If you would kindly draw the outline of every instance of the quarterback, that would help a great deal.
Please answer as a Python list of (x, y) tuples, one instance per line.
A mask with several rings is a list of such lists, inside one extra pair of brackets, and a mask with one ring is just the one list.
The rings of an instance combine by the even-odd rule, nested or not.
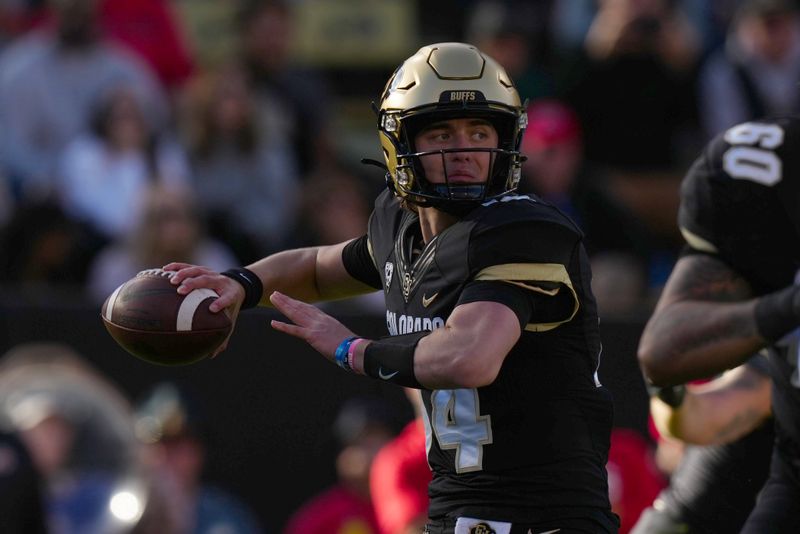
[[(496, 62), (466, 43), (441, 43), (425, 46), (401, 65), (386, 84), (378, 108), (378, 132), (385, 159), (387, 189), (378, 197), (364, 236), (338, 245), (289, 250), (266, 257), (247, 267), (218, 274), (202, 267), (173, 263), (164, 268), (179, 271), (172, 279), (181, 293), (208, 286), (220, 293), (212, 309), (229, 308), (236, 315), (241, 308), (273, 304), (289, 321), (272, 321), (273, 328), (302, 339), (344, 370), (421, 391), (425, 408), (426, 446), (431, 473), (428, 533), (576, 533), (617, 532), (617, 519), (610, 509), (605, 467), (613, 415), (610, 395), (597, 379), (600, 345), (597, 314), (581, 231), (558, 210), (534, 197), (515, 195), (522, 160), (518, 147), (527, 121), (514, 83)], [(385, 294), (388, 337), (366, 340), (308, 302), (346, 297), (379, 289)]]

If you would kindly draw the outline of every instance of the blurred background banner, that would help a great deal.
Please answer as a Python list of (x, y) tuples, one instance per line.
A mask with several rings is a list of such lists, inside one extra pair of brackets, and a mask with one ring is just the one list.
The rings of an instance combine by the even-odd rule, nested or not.
[(392, 67), (407, 57), (408, 53), (419, 41), (416, 19), (417, 2), (409, 0), (345, 0), (333, 2), (326, 0), (301, 0), (296, 3), (296, 35), (293, 51), (298, 62), (325, 68), (341, 66), (356, 67), (370, 67), (377, 66)]

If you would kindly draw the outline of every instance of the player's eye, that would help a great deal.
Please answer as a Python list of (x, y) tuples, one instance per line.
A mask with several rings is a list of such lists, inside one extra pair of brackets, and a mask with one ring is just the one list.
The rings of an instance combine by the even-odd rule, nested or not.
[(439, 143), (444, 142), (450, 139), (450, 133), (445, 130), (433, 130), (426, 136), (430, 142), (437, 142)]
[(492, 139), (491, 131), (487, 128), (478, 128), (472, 132), (471, 137), (474, 142), (478, 142), (483, 143), (488, 141)]

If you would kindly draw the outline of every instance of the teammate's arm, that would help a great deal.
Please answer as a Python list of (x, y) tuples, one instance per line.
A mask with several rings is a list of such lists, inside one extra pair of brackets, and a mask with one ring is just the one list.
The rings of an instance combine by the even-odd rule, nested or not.
[(759, 333), (755, 317), (756, 299), (752, 299), (752, 290), (745, 280), (719, 259), (706, 254), (694, 254), (682, 257), (675, 265), (654, 312), (644, 329), (638, 351), (638, 358), (647, 379), (655, 385), (662, 386), (686, 383), (692, 380), (716, 375), (740, 364), (768, 343)]
[(652, 397), (650, 404), (652, 418), (660, 433), (696, 445), (716, 445), (734, 441), (754, 430), (768, 418), (771, 412), (771, 382), (768, 376), (745, 364), (725, 373), (720, 377), (707, 383), (698, 385), (688, 385), (682, 401), (677, 407), (670, 406), (656, 396)]

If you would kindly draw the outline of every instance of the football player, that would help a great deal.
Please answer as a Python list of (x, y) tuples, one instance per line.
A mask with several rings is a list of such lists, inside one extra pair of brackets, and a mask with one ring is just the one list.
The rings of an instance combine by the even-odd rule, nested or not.
[(797, 155), (800, 144), (800, 121), (796, 118), (779, 118), (738, 124), (713, 139), (687, 173), (682, 186), (679, 222), (688, 247), (676, 265), (640, 340), (639, 358), (647, 378), (659, 387), (713, 375), (740, 364), (757, 351), (767, 348), (772, 382), (772, 410), (777, 434), (769, 477), (742, 532), (800, 532), (800, 382), (798, 378), (798, 349), (800, 345), (800, 285), (796, 285), (800, 256), (800, 198)]
[[(378, 110), (378, 131), (385, 158), (388, 189), (377, 198), (365, 236), (338, 245), (285, 251), (238, 269), (219, 274), (197, 266), (174, 263), (164, 268), (179, 271), (172, 279), (181, 294), (199, 287), (212, 287), (221, 295), (212, 306), (215, 311), (272, 303), (290, 322), (272, 321), (274, 329), (299, 337), (344, 369), (397, 385), (420, 389), (425, 407), (426, 447), (432, 472), (427, 533), (617, 532), (617, 518), (610, 510), (605, 466), (612, 422), (612, 399), (597, 377), (600, 349), (598, 318), (580, 229), (556, 209), (534, 197), (513, 195), (520, 176), (519, 142), (527, 120), (514, 84), (499, 64), (472, 46), (460, 43), (441, 43), (423, 47), (396, 70), (383, 91)], [(377, 290), (385, 292), (388, 337), (365, 340), (308, 302)]]

